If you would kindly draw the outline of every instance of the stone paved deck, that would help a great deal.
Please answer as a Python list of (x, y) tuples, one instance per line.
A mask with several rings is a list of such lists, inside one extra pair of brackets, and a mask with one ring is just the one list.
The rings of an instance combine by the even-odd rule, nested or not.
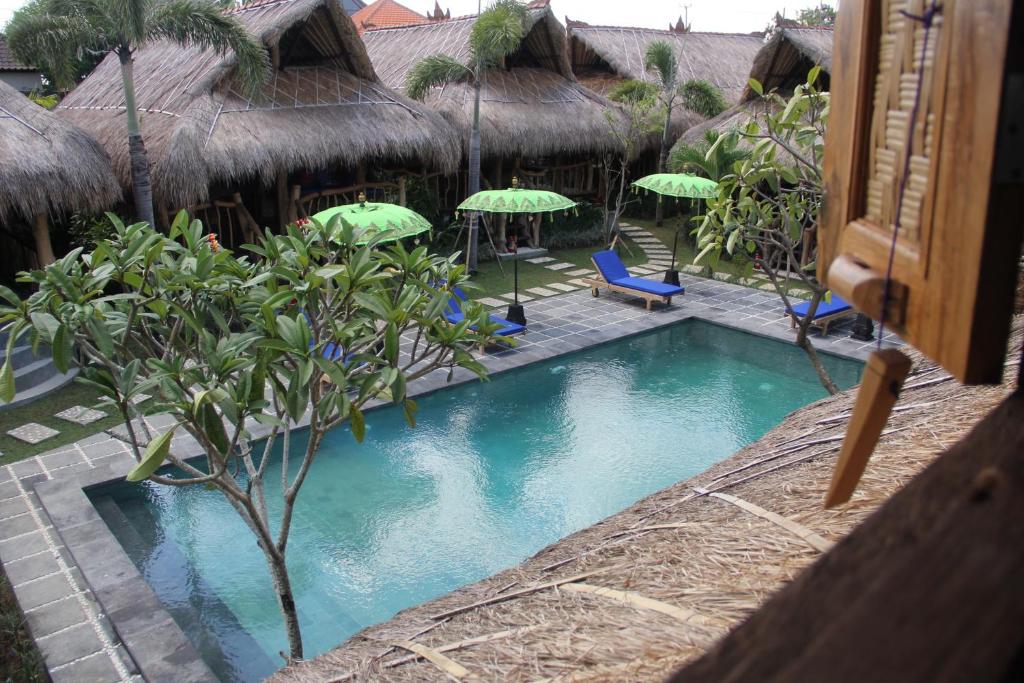
[[(141, 680), (140, 670), (149, 681), (211, 681), (215, 679), (137, 571), (88, 500), (82, 488), (122, 477), (132, 463), (124, 442), (106, 433), (0, 468), (0, 557), (54, 682), (91, 681), (98, 683)], [(490, 372), (496, 373), (694, 317), (789, 342), (794, 337), (775, 294), (682, 274), (681, 279), (688, 291), (668, 308), (660, 306), (648, 313), (637, 298), (606, 292), (594, 299), (588, 288), (535, 300), (527, 304), (528, 332), (513, 349), (492, 349), (481, 358)], [(849, 322), (831, 325), (829, 337), (812, 339), (818, 349), (863, 360), (873, 345), (848, 339)], [(445, 372), (437, 372), (410, 385), (411, 395), (420, 395), (449, 386)], [(196, 444), (187, 436), (174, 439), (175, 453), (196, 454)], [(474, 380), (471, 372), (456, 370), (451, 383)], [(163, 415), (146, 419), (155, 430), (168, 425)], [(890, 336), (887, 346), (900, 343)]]

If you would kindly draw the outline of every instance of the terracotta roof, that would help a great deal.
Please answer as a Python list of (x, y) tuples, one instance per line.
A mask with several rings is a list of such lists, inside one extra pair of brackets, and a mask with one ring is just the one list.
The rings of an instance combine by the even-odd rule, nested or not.
[(378, 0), (372, 4), (365, 7), (351, 16), (360, 34), (365, 30), (369, 29), (390, 28), (418, 24), (431, 20), (430, 16), (416, 12), (402, 5), (394, 0)]
[(6, 39), (0, 34), (0, 71), (37, 71), (36, 67), (24, 64), (14, 58), (7, 47)]

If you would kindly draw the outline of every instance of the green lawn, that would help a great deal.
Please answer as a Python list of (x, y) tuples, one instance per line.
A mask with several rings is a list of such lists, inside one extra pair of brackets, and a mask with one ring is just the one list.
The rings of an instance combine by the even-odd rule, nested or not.
[[(0, 450), (3, 454), (0, 463), (9, 463), (39, 454), (82, 439), (121, 423), (120, 417), (113, 416), (111, 406), (99, 406), (100, 396), (90, 387), (74, 381), (69, 385), (30, 404), (0, 413)], [(29, 422), (34, 422), (59, 430), (60, 434), (32, 446), (8, 435), (7, 431)], [(76, 405), (95, 408), (108, 413), (108, 417), (84, 426), (56, 418), (55, 414)]]

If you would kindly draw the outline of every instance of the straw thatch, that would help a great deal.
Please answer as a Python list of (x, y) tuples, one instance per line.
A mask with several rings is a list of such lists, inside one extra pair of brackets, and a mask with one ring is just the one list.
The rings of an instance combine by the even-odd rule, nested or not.
[(764, 43), (760, 35), (705, 33), (682, 33), (642, 28), (618, 27), (574, 26), (569, 30), (570, 54), (574, 71), (582, 83), (600, 92), (606, 92), (617, 83), (627, 79), (652, 81), (655, 77), (644, 69), (645, 54), (649, 44), (658, 40), (667, 42), (675, 48), (680, 71), (679, 82), (696, 79), (707, 81), (718, 88), (729, 105), (737, 103), (746, 84), (752, 61)]
[[(615, 149), (605, 111), (616, 111), (612, 103), (575, 82), (566, 54), (564, 30), (547, 5), (529, 11), (528, 32), (519, 51), (508, 59), (508, 69), (491, 69), (485, 75), (481, 96), (481, 142), (483, 156), (553, 156), (557, 154), (584, 154)], [(438, 54), (447, 55), (465, 64), (469, 59), (469, 35), (476, 16), (468, 16), (446, 21), (399, 28), (365, 31), (363, 38), (375, 69), (385, 84), (396, 89), (404, 89), (409, 72), (423, 58)], [(427, 105), (438, 111), (459, 130), (467, 147), (472, 124), (473, 90), (469, 83), (456, 83), (433, 91), (426, 98)]]
[(25, 219), (41, 213), (53, 214), (79, 210), (94, 211), (109, 207), (120, 198), (120, 189), (112, 171), (109, 158), (100, 145), (77, 127), (59, 119), (5, 83), (0, 82), (0, 220), (15, 212)]
[[(828, 76), (831, 72), (832, 62), (833, 30), (829, 28), (781, 28), (762, 48), (755, 57), (748, 77), (754, 79), (761, 83), (765, 92), (773, 90), (790, 91), (797, 85), (805, 82), (809, 70), (816, 65), (821, 65), (825, 80), (824, 88), (828, 89)], [(742, 101), (749, 101), (758, 97), (754, 91), (746, 87), (742, 97)]]
[[(334, 0), (272, 0), (250, 3), (230, 11), (268, 48), (280, 50), (281, 64), (257, 97), (246, 97), (232, 84), (234, 57), (163, 41), (145, 46), (135, 54), (136, 91), (144, 138), (149, 152), (156, 200), (174, 207), (205, 201), (212, 182), (229, 183), (259, 176), (268, 185), (279, 172), (343, 163), (354, 167), (361, 160), (380, 158), (402, 161), (420, 161), (450, 170), (458, 162), (459, 148), (453, 130), (434, 113), (381, 85), (350, 19)], [(119, 62), (112, 54), (60, 104), (59, 113), (96, 136), (112, 156), (118, 176), (127, 185), (130, 172)]]
[[(446, 678), (439, 665), (407, 652), (410, 645), (432, 656), (438, 652), (480, 680), (525, 681), (655, 681), (704, 651), (865, 518), (962, 435), (1009, 392), (1009, 387), (964, 387), (917, 352), (910, 352), (916, 364), (852, 502), (833, 510), (823, 510), (822, 503), (854, 400), (853, 389), (794, 412), (764, 437), (696, 477), (648, 497), (628, 509), (552, 545), (519, 566), (403, 612), (385, 623), (363, 630), (340, 647), (312, 661), (286, 668), (270, 679), (278, 683), (355, 680), (436, 681)], [(1022, 321), (1018, 318), (1009, 367), (1018, 363)]]

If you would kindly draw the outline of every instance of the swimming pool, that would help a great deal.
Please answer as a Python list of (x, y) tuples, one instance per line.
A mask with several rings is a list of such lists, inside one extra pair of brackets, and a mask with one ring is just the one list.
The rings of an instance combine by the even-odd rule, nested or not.
[[(554, 541), (618, 511), (646, 495), (695, 474), (759, 437), (790, 411), (826, 395), (802, 352), (793, 346), (690, 319), (672, 327), (593, 348), (422, 397), (416, 429), (407, 428), (400, 410), (386, 407), (367, 414), (367, 440), (358, 446), (344, 428), (328, 435), (296, 507), (288, 555), (307, 657), (323, 652), (359, 630), (399, 611), (513, 565)], [(251, 534), (218, 492), (123, 483), (89, 492), (93, 502), (135, 564), (213, 670), (225, 681), (257, 681), (282, 665), (276, 653), (288, 649), (265, 563)], [(822, 358), (840, 387), (850, 387), (859, 379), (861, 364), (826, 355)], [(270, 476), (267, 489), (271, 507), (279, 495)]]

